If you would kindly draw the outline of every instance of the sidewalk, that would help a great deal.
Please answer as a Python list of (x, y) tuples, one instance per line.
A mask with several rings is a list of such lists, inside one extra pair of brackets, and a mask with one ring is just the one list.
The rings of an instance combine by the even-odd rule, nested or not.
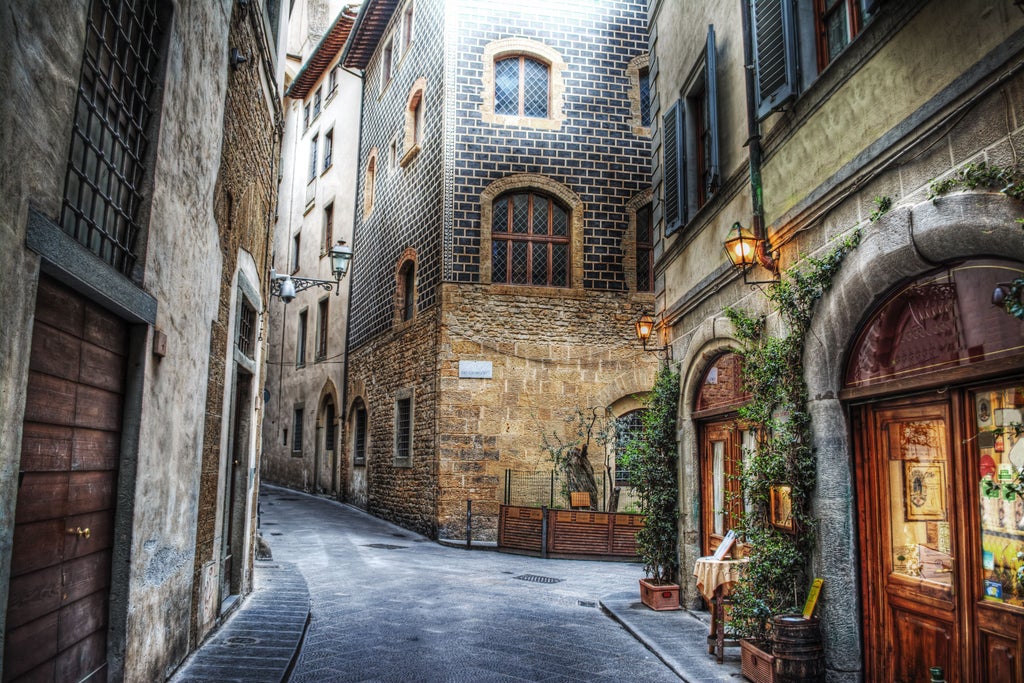
[[(279, 560), (255, 562), (255, 589), (238, 610), (189, 658), (172, 679), (170, 683), (203, 683), (217, 681), (274, 682), (287, 681), (302, 646), (310, 613), (310, 594), (303, 576), (296, 565)], [(615, 620), (683, 680), (692, 683), (719, 681), (741, 681), (739, 647), (726, 648), (725, 662), (719, 666), (705, 648), (710, 623), (707, 613), (692, 613), (687, 610), (656, 612), (640, 604), (638, 582), (625, 583), (621, 573), (609, 572), (607, 581), (597, 584), (600, 606), (607, 616)], [(474, 553), (493, 553), (495, 560), (502, 556), (480, 544), (474, 544)], [(288, 495), (304, 495), (289, 490)]]

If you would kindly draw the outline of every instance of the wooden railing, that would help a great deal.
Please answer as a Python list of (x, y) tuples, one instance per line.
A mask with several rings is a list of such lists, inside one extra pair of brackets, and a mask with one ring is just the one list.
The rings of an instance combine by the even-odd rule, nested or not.
[(635, 514), (561, 510), (532, 507), (502, 505), (500, 508), (498, 542), (499, 549), (561, 556), (595, 556), (630, 559), (636, 558), (636, 533), (644, 524), (643, 516)]

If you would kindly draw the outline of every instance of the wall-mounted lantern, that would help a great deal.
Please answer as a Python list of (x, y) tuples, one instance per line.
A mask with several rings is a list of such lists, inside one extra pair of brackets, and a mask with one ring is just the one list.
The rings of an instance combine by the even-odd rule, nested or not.
[(285, 274), (277, 274), (273, 268), (270, 272), (270, 295), (279, 297), (286, 305), (296, 298), (297, 293), (312, 287), (319, 287), (328, 291), (334, 290), (336, 295), (340, 293), (340, 281), (346, 276), (353, 254), (351, 247), (347, 246), (344, 240), (340, 240), (329, 250), (333, 273), (335, 277), (335, 281), (296, 277)]

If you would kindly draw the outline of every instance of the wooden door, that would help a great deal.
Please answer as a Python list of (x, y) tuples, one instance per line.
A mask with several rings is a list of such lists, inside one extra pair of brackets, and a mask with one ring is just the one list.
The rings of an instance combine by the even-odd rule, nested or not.
[(860, 540), (864, 602), (864, 627), (866, 680), (904, 682), (926, 681), (930, 667), (943, 667), (948, 682), (966, 681), (965, 672), (961, 562), (965, 506), (955, 504), (964, 490), (953, 485), (960, 474), (957, 459), (952, 456), (951, 402), (944, 401), (895, 403), (865, 407), (860, 411), (861, 429), (857, 441), (858, 497), (860, 501)]
[(14, 529), (4, 654), (3, 680), (106, 680), (106, 633), (127, 342), (126, 324), (45, 276), (39, 282), (32, 341)]
[(743, 449), (749, 433), (742, 429), (734, 419), (705, 423), (702, 430), (700, 467), (702, 480), (701, 495), (702, 551), (704, 555), (711, 555), (721, 542), (724, 536), (736, 523), (742, 506), (741, 487), (738, 478), (742, 471)]

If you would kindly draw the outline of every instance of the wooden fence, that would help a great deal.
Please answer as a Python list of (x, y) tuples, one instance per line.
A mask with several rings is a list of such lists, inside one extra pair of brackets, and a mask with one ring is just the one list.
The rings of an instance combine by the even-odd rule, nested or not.
[(636, 559), (636, 532), (645, 525), (643, 516), (636, 514), (562, 510), (533, 507), (500, 505), (498, 544), (500, 550), (560, 557), (592, 556), (613, 559)]

